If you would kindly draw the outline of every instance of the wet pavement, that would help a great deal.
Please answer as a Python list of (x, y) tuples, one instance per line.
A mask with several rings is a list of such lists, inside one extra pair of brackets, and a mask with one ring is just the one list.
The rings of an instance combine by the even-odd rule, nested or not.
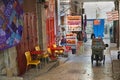
[[(97, 65), (96, 66), (96, 61), (93, 62), (93, 64), (92, 66), (91, 59), (91, 53), (92, 55), (91, 46), (91, 40), (89, 40), (85, 43), (84, 44), (84, 48), (80, 49), (83, 51), (76, 53), (78, 54), (72, 54), (71, 52), (67, 53), (69, 54), (68, 57), (59, 57), (57, 61), (51, 62), (48, 64), (47, 64), (41, 68), (37, 71), (34, 67), (30, 69), (23, 75), (19, 77), (10, 77), (0, 76), (0, 80), (120, 80), (120, 60), (117, 59), (118, 49), (116, 48), (116, 44), (112, 43), (109, 42), (109, 39), (104, 39), (105, 44), (109, 44), (109, 47), (104, 50), (105, 58), (105, 63), (104, 65), (102, 61)], [(82, 50), (83, 49), (85, 50)]]
[[(113, 80), (112, 73), (112, 61), (110, 52), (109, 47), (104, 51), (104, 52), (106, 59), (105, 57), (105, 62), (104, 66), (102, 62), (99, 62), (98, 66), (97, 64), (96, 66), (96, 61), (93, 62), (93, 66), (91, 63), (91, 42), (90, 40), (86, 43), (85, 43), (84, 47), (84, 51), (83, 53), (73, 54), (69, 53), (68, 60), (64, 63), (53, 69), (44, 74), (37, 76), (33, 79), (30, 80)], [(109, 40), (105, 40), (105, 42), (109, 43)]]
[(110, 50), (111, 50), (110, 54), (111, 52), (112, 65), (113, 78), (115, 80), (120, 80), (120, 58), (119, 60), (117, 59), (118, 53), (119, 50), (111, 48)]

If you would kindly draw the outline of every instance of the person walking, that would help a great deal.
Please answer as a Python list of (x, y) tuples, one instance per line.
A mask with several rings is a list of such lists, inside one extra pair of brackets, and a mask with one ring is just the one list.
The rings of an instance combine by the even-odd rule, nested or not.
[(59, 43), (63, 46), (67, 45), (66, 44), (66, 38), (63, 36), (62, 35), (61, 43)]

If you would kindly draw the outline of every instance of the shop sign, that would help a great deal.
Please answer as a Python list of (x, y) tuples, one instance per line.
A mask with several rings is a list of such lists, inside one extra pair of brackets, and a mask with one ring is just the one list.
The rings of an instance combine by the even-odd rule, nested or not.
[(80, 25), (81, 24), (81, 20), (68, 20), (68, 25)]
[(70, 25), (68, 28), (69, 31), (80, 31), (81, 29), (79, 25)]
[(67, 16), (67, 19), (70, 20), (80, 20), (81, 18), (81, 16)]
[(99, 25), (100, 24), (100, 20), (96, 19), (94, 21), (94, 25)]
[(107, 14), (107, 21), (112, 21), (119, 20), (119, 18), (118, 11), (113, 11), (105, 13)]
[(69, 31), (80, 31), (81, 29), (81, 16), (67, 16), (67, 20), (68, 28)]

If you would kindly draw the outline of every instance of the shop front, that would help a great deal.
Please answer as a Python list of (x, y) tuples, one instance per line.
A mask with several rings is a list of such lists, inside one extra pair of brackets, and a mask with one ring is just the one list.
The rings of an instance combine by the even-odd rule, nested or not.
[(25, 12), (23, 16), (24, 23), (23, 34), (20, 44), (17, 47), (17, 55), (18, 69), (19, 75), (21, 75), (25, 73), (26, 69), (26, 63), (25, 52), (28, 51), (33, 51), (35, 50), (35, 46), (38, 45), (39, 45), (41, 50), (47, 50), (46, 48), (49, 46), (53, 46), (51, 45), (55, 43), (55, 14), (54, 9), (55, 4), (54, 0), (50, 0), (46, 2), (38, 2), (37, 5), (35, 0), (31, 0), (29, 3), (29, 0), (25, 0), (23, 5), (24, 5), (23, 7)]

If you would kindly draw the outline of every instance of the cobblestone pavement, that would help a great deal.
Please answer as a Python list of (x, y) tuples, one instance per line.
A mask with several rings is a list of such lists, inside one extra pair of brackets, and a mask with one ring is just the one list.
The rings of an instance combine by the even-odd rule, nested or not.
[(62, 64), (59, 66), (44, 74), (40, 75), (33, 79), (34, 80), (113, 80), (112, 75), (112, 66), (110, 52), (109, 48), (107, 48), (104, 52), (105, 56), (106, 56), (105, 60), (105, 64), (104, 66), (102, 62), (99, 62), (99, 63), (97, 66), (95, 61), (94, 61), (92, 66), (91, 64), (91, 53), (92, 55), (91, 50), (91, 43), (90, 39), (89, 42), (85, 43), (84, 48), (84, 52), (79, 54), (80, 55), (75, 55), (74, 53), (74, 55), (70, 53), (69, 54), (68, 60), (63, 64)]

